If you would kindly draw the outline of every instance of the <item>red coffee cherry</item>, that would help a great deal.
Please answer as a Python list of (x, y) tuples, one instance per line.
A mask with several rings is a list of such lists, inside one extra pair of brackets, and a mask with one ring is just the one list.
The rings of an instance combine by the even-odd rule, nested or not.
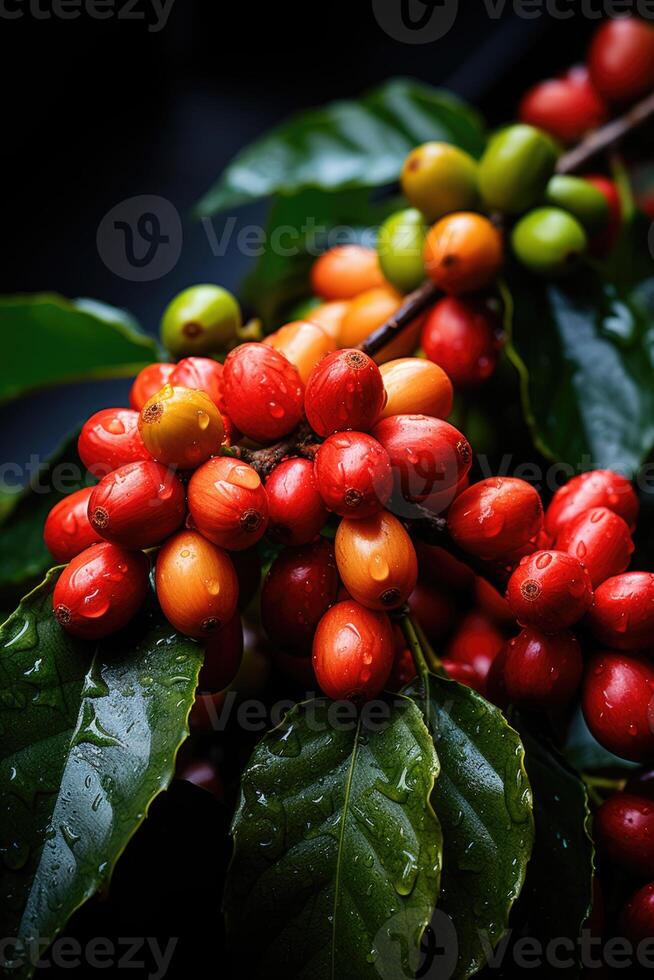
[(620, 193), (615, 182), (600, 174), (585, 174), (584, 178), (603, 194), (607, 202), (609, 210), (609, 218), (607, 224), (590, 238), (588, 247), (591, 254), (600, 258), (606, 256), (612, 249), (618, 240), (622, 225), (622, 206)]
[(371, 429), (384, 406), (386, 397), (382, 376), (375, 362), (361, 351), (354, 349), (343, 349), (328, 355), (314, 368), (308, 380), (305, 396), (305, 410), (308, 422), (313, 430), (322, 436), (349, 429), (364, 431)]
[(328, 540), (322, 538), (313, 544), (300, 548), (284, 550), (273, 563), (262, 587), (261, 602), (261, 617), (263, 626), (271, 641), (293, 654), (301, 655), (310, 649), (312, 638), (318, 623), (326, 611), (336, 600), (339, 582), (333, 546)]
[(455, 386), (464, 387), (474, 386), (488, 379), (494, 373), (501, 344), (500, 323), (498, 315), (487, 304), (479, 300), (446, 297), (435, 304), (428, 316), (422, 331), (421, 344), (428, 359), (441, 367), (449, 377)]
[(602, 804), (595, 814), (593, 836), (600, 848), (613, 864), (628, 873), (640, 878), (651, 878), (654, 873), (654, 801), (628, 793), (617, 793)]
[(205, 392), (219, 410), (224, 409), (223, 398), (223, 365), (211, 358), (199, 357), (186, 357), (178, 362), (169, 378), (169, 383), (174, 387), (184, 387)]
[(198, 692), (214, 694), (223, 691), (230, 685), (237, 673), (242, 662), (244, 645), (242, 621), (240, 616), (237, 612), (222, 628), (212, 634), (205, 647), (204, 662), (198, 678)]
[(92, 545), (73, 558), (60, 575), (53, 593), (53, 608), (56, 619), (65, 630), (75, 636), (88, 640), (101, 639), (121, 629), (134, 617), (145, 600), (149, 586), (149, 561), (142, 552), (130, 552), (107, 542)]
[(217, 457), (209, 460), (193, 474), (188, 487), (188, 505), (193, 524), (206, 538), (223, 548), (236, 551), (243, 550), (255, 544), (265, 533), (268, 521), (268, 498), (258, 474), (250, 465), (228, 457)]
[(418, 503), (436, 511), (452, 502), (472, 463), (472, 450), (465, 436), (453, 426), (443, 420), (419, 415), (406, 415), (385, 418), (374, 427), (372, 434), (389, 454), (394, 478), (394, 487), (389, 509), (402, 516), (415, 516), (414, 504)]
[(585, 66), (574, 66), (564, 77), (545, 80), (531, 88), (525, 95), (520, 103), (519, 118), (523, 122), (545, 131), (563, 143), (576, 143), (589, 132), (601, 126), (609, 118), (606, 104), (595, 90)]
[(156, 589), (159, 602), (166, 618), (180, 632), (197, 639), (206, 639), (229, 622), (236, 612), (238, 593), (238, 582), (236, 573), (228, 555), (197, 532), (185, 529), (168, 539), (159, 552), (156, 563)]
[(450, 593), (446, 588), (421, 577), (409, 597), (408, 602), (413, 618), (417, 621), (429, 640), (434, 644), (439, 643), (451, 629), (457, 615), (456, 605)]
[(339, 603), (326, 612), (316, 629), (312, 655), (315, 674), (320, 687), (327, 696), (335, 700), (366, 701), (378, 695), (387, 683), (394, 662), (394, 644), (391, 624), (386, 614), (372, 611), (353, 600)]
[(605, 507), (597, 507), (589, 510), (567, 523), (556, 539), (556, 548), (574, 555), (588, 569), (594, 589), (598, 587), (603, 581), (624, 571), (628, 566), (634, 547), (629, 529), (625, 521), (617, 514)]
[(654, 755), (654, 715), (652, 705), (654, 694), (654, 668), (648, 658), (632, 653), (628, 655), (612, 651), (606, 651), (595, 654), (588, 663), (582, 688), (582, 708), (586, 722), (592, 734), (606, 749), (623, 758), (638, 762), (650, 761)]
[(106, 476), (92, 491), (88, 504), (88, 520), (98, 536), (122, 547), (138, 550), (152, 547), (162, 542), (182, 524), (186, 511), (184, 486), (173, 471), (154, 460), (126, 464)]
[(139, 431), (139, 414), (132, 409), (112, 408), (99, 411), (89, 418), (82, 428), (78, 441), (78, 452), (84, 466), (96, 476), (103, 476), (121, 466), (135, 461), (151, 459), (151, 454), (146, 447)]
[(443, 658), (442, 664), (449, 678), (476, 691), (484, 697), (487, 697), (487, 692), (485, 678), (477, 674), (473, 666), (467, 663), (459, 662)]
[(464, 616), (451, 640), (447, 646), (445, 656), (451, 662), (470, 664), (479, 680), (484, 683), (493, 662), (505, 644), (505, 637), (485, 615), (473, 610)]
[(514, 625), (514, 617), (509, 605), (505, 598), (484, 578), (477, 576), (474, 582), (474, 597), (477, 606), (491, 621), (505, 627)]
[(147, 401), (168, 382), (172, 373), (177, 365), (170, 363), (156, 362), (142, 369), (136, 377), (131, 388), (129, 398), (131, 408), (139, 413)]
[(567, 523), (593, 507), (605, 507), (621, 516), (633, 532), (635, 526), (639, 509), (638, 499), (631, 483), (624, 477), (610, 470), (596, 470), (579, 475), (557, 490), (545, 513), (545, 529), (554, 539)]
[(595, 593), (595, 601), (589, 614), (588, 621), (591, 629), (599, 641), (619, 650), (639, 650), (652, 646), (654, 642), (654, 574), (646, 572), (629, 572), (609, 578), (599, 586)]
[(386, 610), (397, 608), (404, 604), (415, 587), (417, 579), (417, 558), (412, 541), (404, 527), (392, 514), (383, 511), (368, 518), (356, 519), (344, 518), (337, 529), (335, 541), (335, 552), (338, 570), (344, 586), (355, 600), (371, 609)]
[(521, 708), (532, 710), (550, 710), (563, 707), (572, 700), (581, 682), (583, 667), (581, 648), (573, 633), (563, 632), (553, 635), (544, 634), (533, 629), (523, 629), (519, 635), (508, 641), (492, 664), (487, 681), (491, 695), (501, 704), (509, 703)]
[(279, 439), (293, 430), (302, 418), (304, 387), (297, 370), (286, 358), (271, 347), (258, 343), (245, 343), (234, 349), (224, 362), (223, 385), (225, 408), (228, 415), (243, 434), (258, 442), (267, 442)]
[(89, 523), (87, 514), (88, 504), (93, 488), (85, 488), (74, 492), (58, 502), (49, 512), (44, 528), (44, 543), (57, 563), (66, 563), (92, 544), (100, 541), (101, 537)]
[(593, 599), (593, 591), (589, 574), (577, 558), (560, 551), (553, 550), (537, 552), (523, 559), (508, 581), (507, 599), (518, 621), (522, 626), (529, 627), (548, 633), (558, 632), (576, 623), (588, 611)]
[(448, 513), (448, 528), (453, 539), (463, 550), (486, 560), (511, 562), (532, 552), (537, 547), (537, 539), (543, 524), (543, 509), (539, 494), (532, 486), (523, 480), (505, 477), (494, 477), (474, 484), (460, 494), (452, 504)]
[[(180, 759), (179, 753), (175, 778), (189, 782), (208, 792), (218, 800), (224, 802), (225, 794), (223, 781), (218, 767), (213, 760), (207, 757), (184, 759)], [(196, 699), (202, 696), (196, 695)]]
[(650, 940), (654, 934), (654, 882), (650, 882), (633, 894), (625, 907), (622, 917), (622, 928), (625, 935), (635, 943), (639, 943), (644, 940)]
[(327, 508), (344, 517), (362, 518), (371, 516), (382, 508), (390, 496), (393, 484), (393, 479), (389, 455), (377, 441), (367, 434), (356, 432), (346, 432), (333, 434), (320, 446), (315, 459), (315, 475), (320, 494)]
[(272, 536), (286, 545), (304, 545), (314, 540), (328, 519), (328, 513), (316, 484), (313, 462), (306, 459), (292, 458), (284, 461), (273, 470), (266, 480), (265, 487), (268, 498), (269, 510), (269, 531)]
[(588, 56), (588, 65), (593, 85), (600, 95), (611, 103), (629, 103), (649, 93), (654, 87), (654, 27), (637, 17), (620, 17), (603, 22), (597, 31), (592, 41)]
[[(457, 592), (466, 592), (474, 587), (475, 575), (468, 566), (441, 547), (427, 544), (416, 540), (416, 546), (419, 562), (421, 580), (444, 586)], [(513, 613), (510, 622), (514, 621)]]

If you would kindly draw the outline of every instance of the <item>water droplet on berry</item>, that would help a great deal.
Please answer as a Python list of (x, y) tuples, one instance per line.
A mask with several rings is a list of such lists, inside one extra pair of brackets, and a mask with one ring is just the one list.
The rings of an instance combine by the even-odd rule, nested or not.
[(535, 562), (537, 568), (544, 569), (549, 566), (552, 561), (552, 555), (548, 552), (544, 552), (540, 555), (539, 555)]
[(125, 426), (119, 418), (113, 418), (106, 421), (103, 426), (108, 433), (115, 435), (122, 435), (126, 432)]
[(210, 423), (210, 419), (209, 414), (203, 411), (198, 411), (198, 424), (199, 428), (203, 431), (207, 429)]
[(377, 554), (372, 557), (369, 566), (369, 572), (373, 580), (377, 582), (382, 582), (387, 580), (390, 575), (390, 568), (386, 560), (383, 555)]

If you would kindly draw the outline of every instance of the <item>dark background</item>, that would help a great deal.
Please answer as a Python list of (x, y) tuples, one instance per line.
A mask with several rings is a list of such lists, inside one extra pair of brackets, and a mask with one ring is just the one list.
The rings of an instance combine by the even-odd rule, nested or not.
[[(4, 135), (4, 258), (0, 266), (2, 292), (53, 290), (70, 297), (90, 296), (131, 310), (147, 330), (155, 333), (163, 306), (181, 288), (198, 281), (216, 281), (236, 290), (249, 261), (232, 250), (223, 258), (213, 257), (202, 227), (189, 216), (190, 209), (240, 147), (294, 111), (336, 98), (353, 96), (393, 75), (407, 75), (450, 88), (480, 107), (495, 124), (513, 116), (519, 94), (530, 83), (582, 58), (588, 38), (597, 22), (580, 15), (564, 20), (542, 13), (525, 20), (507, 2), (504, 15), (494, 20), (486, 11), (502, 5), (461, 0), (453, 30), (435, 44), (409, 45), (390, 39), (376, 23), (370, 0), (316, 4), (211, 2), (207, 0), (176, 0), (165, 29), (153, 34), (145, 21), (110, 19), (98, 21), (82, 13), (76, 20), (39, 19), (29, 12), (30, 0), (4, 0), (4, 9), (21, 9), (24, 17), (0, 21)], [(105, 268), (96, 248), (96, 228), (107, 211), (123, 199), (140, 194), (158, 194), (171, 200), (185, 220), (182, 258), (171, 273), (151, 283), (130, 283)], [(23, 462), (32, 452), (47, 454), (76, 423), (100, 407), (126, 402), (128, 383), (109, 382), (42, 393), (0, 410), (0, 461)], [(262, 220), (263, 208), (249, 208), (242, 220)], [(150, 10), (146, 0), (138, 0), (138, 11)], [(53, 0), (38, 0), (43, 11)], [(118, 11), (127, 0), (115, 0)]]

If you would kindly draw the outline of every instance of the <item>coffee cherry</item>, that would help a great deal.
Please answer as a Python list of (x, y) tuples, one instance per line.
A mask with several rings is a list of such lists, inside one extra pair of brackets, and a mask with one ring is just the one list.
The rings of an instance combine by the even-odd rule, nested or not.
[(654, 669), (648, 658), (632, 653), (627, 656), (619, 652), (605, 651), (594, 655), (588, 663), (582, 689), (582, 708), (587, 725), (593, 735), (602, 746), (620, 757), (637, 762), (650, 761), (654, 755), (654, 731), (652, 705), (654, 694)]
[(415, 503), (431, 507), (430, 497), (446, 498), (446, 503), (450, 503), (454, 498), (458, 484), (466, 477), (472, 462), (472, 449), (461, 432), (443, 420), (419, 415), (400, 415), (383, 419), (374, 427), (372, 434), (388, 452), (394, 476), (394, 488), (390, 508), (394, 513), (406, 516), (415, 516)]
[(382, 508), (390, 496), (393, 484), (389, 455), (378, 442), (367, 434), (356, 432), (346, 432), (333, 434), (319, 447), (315, 460), (315, 475), (320, 494), (327, 508), (343, 517), (364, 518), (376, 513)]
[(344, 586), (353, 598), (370, 609), (387, 610), (400, 607), (408, 598), (415, 587), (417, 579), (417, 557), (411, 540), (403, 525), (392, 515), (384, 511), (369, 518), (358, 520), (344, 518), (337, 529), (335, 541), (335, 552), (338, 570)]
[(209, 540), (225, 549), (239, 551), (251, 547), (262, 537), (266, 530), (268, 521), (268, 498), (258, 474), (251, 466), (230, 457), (217, 457), (209, 460), (193, 474), (188, 487), (188, 505), (193, 525)]
[(130, 552), (107, 542), (92, 545), (74, 557), (60, 575), (53, 592), (53, 608), (56, 619), (65, 630), (75, 636), (88, 640), (101, 639), (121, 629), (134, 617), (145, 600), (149, 586), (149, 561), (142, 552)]
[(408, 603), (413, 619), (417, 621), (429, 640), (437, 645), (451, 629), (457, 615), (457, 611), (455, 603), (447, 588), (433, 583), (421, 576), (408, 599)]
[(281, 353), (261, 343), (245, 343), (234, 349), (225, 360), (223, 378), (225, 407), (228, 415), (241, 432), (258, 442), (274, 441), (291, 432), (298, 424), (302, 416), (304, 387), (296, 369)]
[(314, 293), (328, 301), (349, 299), (367, 290), (383, 285), (383, 278), (375, 249), (356, 244), (350, 244), (332, 248), (319, 257), (314, 263), (311, 270), (311, 283)]
[(160, 543), (179, 527), (186, 513), (184, 486), (174, 472), (161, 464), (151, 460), (127, 464), (109, 474), (93, 489), (88, 504), (88, 520), (98, 536), (124, 548), (143, 549), (152, 547)]
[(591, 629), (600, 642), (619, 650), (635, 650), (644, 649), (654, 644), (654, 574), (646, 572), (628, 572), (608, 579), (597, 588), (593, 607), (589, 614), (588, 621)]
[(235, 613), (233, 617), (220, 629), (212, 634), (205, 647), (204, 662), (198, 678), (198, 691), (205, 693), (217, 693), (226, 689), (231, 683), (237, 674), (243, 658), (243, 650), (244, 646), (242, 621), (239, 614)]
[(520, 634), (512, 639), (504, 646), (491, 666), (488, 678), (488, 687), (491, 694), (501, 704), (508, 703), (527, 710), (554, 710), (565, 706), (573, 699), (582, 678), (583, 663), (580, 645), (572, 632), (563, 632), (553, 635), (548, 635), (532, 629), (523, 629)]
[(456, 386), (467, 387), (481, 383), (492, 375), (496, 367), (500, 345), (500, 324), (498, 316), (486, 304), (475, 300), (446, 297), (435, 304), (428, 316), (422, 331), (421, 344), (427, 357), (442, 368)]
[(485, 216), (469, 212), (456, 212), (442, 219), (430, 229), (425, 242), (424, 261), (427, 275), (445, 292), (456, 296), (485, 288), (495, 280), (503, 264), (503, 245), (500, 233)]
[(266, 338), (263, 342), (285, 356), (290, 363), (295, 366), (302, 382), (306, 383), (313, 369), (325, 355), (334, 351), (336, 347), (335, 341), (317, 324), (309, 321), (295, 321), (284, 326)]
[(381, 365), (380, 369), (386, 393), (386, 403), (379, 418), (385, 418), (396, 415), (422, 415), (445, 419), (451, 413), (453, 400), (453, 388), (449, 377), (441, 367), (422, 358), (410, 357), (393, 360)]
[(398, 290), (405, 293), (417, 288), (424, 280), (423, 250), (426, 233), (424, 214), (414, 208), (409, 208), (392, 214), (380, 227), (377, 244), (379, 263), (386, 279)]
[(92, 544), (100, 541), (101, 537), (89, 523), (87, 514), (88, 504), (93, 488), (85, 488), (74, 492), (59, 501), (50, 511), (45, 523), (43, 535), (46, 546), (57, 563), (66, 563)]
[(477, 674), (473, 666), (469, 664), (450, 660), (447, 658), (443, 658), (442, 665), (447, 675), (450, 679), (459, 683), (476, 691), (484, 697), (487, 697), (487, 692), (485, 679)]
[(165, 465), (187, 469), (195, 468), (219, 450), (224, 436), (224, 426), (220, 413), (209, 396), (202, 391), (167, 385), (146, 403), (140, 414), (138, 425), (145, 445), (154, 458)]
[(509, 605), (505, 598), (484, 577), (476, 576), (474, 582), (474, 597), (477, 607), (493, 622), (503, 627), (513, 627), (515, 619)]
[(346, 601), (333, 606), (321, 619), (315, 633), (312, 656), (316, 678), (323, 692), (334, 700), (366, 701), (377, 696), (388, 681), (394, 658), (393, 632), (388, 617), (383, 613), (374, 612), (353, 601)]
[(136, 461), (150, 459), (151, 455), (146, 447), (139, 431), (139, 414), (131, 409), (116, 408), (102, 410), (94, 414), (83, 425), (78, 441), (78, 452), (84, 466), (96, 476), (103, 476), (120, 466)]
[(305, 547), (284, 550), (273, 563), (263, 584), (261, 598), (261, 617), (263, 626), (271, 641), (294, 655), (301, 655), (309, 650), (317, 624), (327, 610), (336, 600), (339, 584), (333, 545), (323, 537), (316, 542)]
[(487, 208), (511, 215), (519, 214), (538, 203), (554, 170), (558, 155), (555, 144), (547, 134), (529, 125), (518, 124), (502, 129), (491, 139), (479, 165), (479, 184), (482, 197)]
[(622, 17), (606, 21), (599, 27), (593, 39), (588, 56), (588, 66), (593, 84), (600, 95), (611, 103), (629, 103), (649, 93), (654, 87), (654, 28), (649, 24), (635, 17)]
[(557, 490), (545, 514), (545, 529), (553, 538), (557, 536), (567, 523), (592, 508), (605, 507), (621, 516), (632, 531), (635, 527), (639, 509), (638, 499), (631, 483), (624, 476), (609, 470), (596, 470), (579, 475)]
[(328, 519), (328, 513), (318, 490), (314, 474), (314, 463), (306, 459), (294, 458), (284, 461), (276, 467), (267, 479), (265, 484), (269, 508), (269, 531), (272, 536), (286, 545), (304, 545), (314, 540)]
[(221, 352), (233, 341), (242, 324), (241, 311), (235, 297), (222, 287), (211, 284), (191, 286), (178, 294), (169, 304), (163, 314), (160, 331), (163, 346), (177, 357), (188, 355), (203, 355)]
[(617, 242), (622, 228), (622, 205), (620, 193), (615, 182), (603, 175), (595, 174), (587, 174), (584, 179), (602, 193), (606, 200), (609, 213), (608, 221), (604, 229), (594, 234), (589, 243), (589, 252), (594, 256), (601, 258), (609, 254)]
[(130, 392), (129, 399), (131, 408), (139, 412), (148, 400), (168, 382), (176, 365), (172, 363), (164, 363), (158, 362), (147, 366), (141, 370), (133, 382)]
[(634, 893), (629, 900), (623, 912), (622, 919), (622, 929), (625, 935), (634, 943), (639, 943), (643, 941), (650, 941), (654, 935), (654, 882), (650, 882)]
[(395, 648), (393, 662), (390, 675), (385, 687), (391, 691), (400, 691), (417, 676), (415, 665), (411, 652), (406, 645), (401, 628), (395, 622), (392, 626)]
[(448, 143), (440, 142), (427, 142), (411, 151), (404, 161), (401, 177), (402, 189), (410, 204), (424, 214), (430, 221), (434, 221), (452, 212), (476, 208), (478, 201), (478, 167), (476, 161), (464, 151)]
[(378, 367), (368, 356), (359, 350), (345, 349), (333, 353), (324, 358), (313, 371), (308, 381), (305, 396), (305, 410), (307, 419), (312, 429), (322, 436), (349, 429), (367, 431), (373, 426), (385, 404), (385, 393), (382, 378)]
[(609, 218), (609, 206), (605, 195), (593, 184), (589, 181), (579, 177), (561, 174), (553, 176), (548, 183), (545, 194), (545, 200), (550, 205), (567, 211), (575, 217), (590, 235), (598, 232), (607, 225)]
[(223, 407), (222, 386), (223, 365), (212, 358), (196, 357), (187, 357), (177, 363), (170, 377), (169, 382), (173, 387), (183, 387), (203, 391), (219, 410)]
[(307, 319), (321, 327), (335, 344), (339, 340), (342, 321), (349, 307), (349, 301), (331, 301), (316, 307), (307, 315)]
[(519, 262), (536, 274), (548, 277), (556, 277), (566, 275), (574, 269), (581, 255), (586, 251), (588, 243), (586, 234), (580, 223), (571, 214), (559, 208), (545, 207), (531, 211), (520, 220), (513, 230), (512, 237), (512, 248)]
[(621, 517), (605, 507), (598, 507), (589, 510), (567, 523), (556, 538), (556, 548), (575, 556), (588, 569), (594, 589), (608, 578), (618, 575), (627, 568), (634, 546), (628, 526)]
[(386, 284), (364, 292), (349, 302), (348, 307), (342, 318), (338, 338), (338, 346), (343, 347), (355, 347), (361, 343), (375, 330), (387, 321), (402, 305), (402, 296), (390, 285)]
[(507, 599), (520, 625), (552, 633), (558, 632), (576, 623), (588, 610), (593, 600), (593, 592), (589, 574), (580, 562), (572, 556), (560, 551), (537, 551), (528, 557), (523, 558), (509, 580), (507, 591)]
[(445, 656), (449, 662), (467, 664), (473, 669), (481, 684), (484, 685), (492, 664), (504, 646), (505, 640), (504, 636), (486, 616), (473, 610), (463, 617), (454, 635), (447, 646)]
[(654, 875), (654, 801), (628, 793), (617, 793), (602, 804), (596, 812), (593, 826), (594, 832), (593, 836), (600, 849), (618, 868), (637, 877), (650, 878)]
[(579, 141), (589, 132), (604, 124), (608, 116), (607, 106), (595, 90), (585, 66), (577, 66), (561, 78), (549, 79), (536, 85), (527, 92), (520, 103), (519, 116), (522, 122), (542, 130), (564, 143), (574, 143)]
[(185, 529), (168, 539), (159, 552), (156, 563), (156, 587), (158, 600), (167, 619), (180, 632), (197, 639), (205, 639), (228, 623), (236, 612), (238, 593), (238, 580), (233, 566), (228, 555), (197, 532)]
[(494, 477), (473, 484), (456, 498), (448, 512), (448, 529), (453, 539), (463, 550), (486, 560), (512, 562), (534, 551), (543, 523), (543, 509), (539, 494), (531, 485), (522, 480), (513, 478)]
[[(420, 541), (415, 541), (419, 560), (421, 580), (431, 582), (462, 593), (470, 590), (474, 587), (475, 575), (468, 566), (441, 547), (432, 545), (427, 545)], [(511, 622), (515, 619), (511, 614)]]

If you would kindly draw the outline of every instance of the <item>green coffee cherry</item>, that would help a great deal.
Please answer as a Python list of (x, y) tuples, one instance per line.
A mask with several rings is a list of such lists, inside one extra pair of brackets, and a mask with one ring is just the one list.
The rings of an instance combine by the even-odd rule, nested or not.
[(545, 199), (548, 204), (570, 212), (591, 235), (599, 231), (606, 225), (609, 218), (609, 210), (608, 203), (604, 195), (594, 186), (590, 182), (578, 177), (567, 175), (555, 175), (550, 180), (546, 189)]
[(209, 284), (203, 284), (186, 288), (172, 300), (164, 312), (160, 328), (161, 340), (166, 349), (174, 356), (202, 355), (223, 352), (234, 339), (242, 324), (241, 312), (237, 301), (232, 294), (220, 286)]
[(495, 210), (508, 214), (519, 214), (533, 206), (542, 199), (548, 180), (552, 176), (557, 159), (557, 149), (552, 139), (543, 132), (531, 126), (520, 124), (504, 128), (492, 138), (479, 164), (479, 185), (483, 201), (489, 210)]
[(422, 213), (413, 207), (392, 214), (382, 225), (378, 234), (377, 248), (380, 266), (385, 277), (395, 288), (402, 292), (409, 292), (421, 284), (425, 278), (423, 255), (426, 232), (424, 217)]
[(479, 202), (477, 163), (468, 153), (450, 144), (441, 142), (429, 142), (415, 148), (407, 157), (404, 163), (401, 176), (402, 189), (410, 204), (419, 210), (432, 222), (451, 212), (474, 209)]
[(566, 274), (573, 269), (580, 255), (587, 249), (587, 237), (582, 226), (571, 214), (558, 208), (547, 207), (533, 210), (521, 219), (513, 230), (512, 239), (513, 250), (519, 261), (533, 272), (546, 277), (554, 277)]

